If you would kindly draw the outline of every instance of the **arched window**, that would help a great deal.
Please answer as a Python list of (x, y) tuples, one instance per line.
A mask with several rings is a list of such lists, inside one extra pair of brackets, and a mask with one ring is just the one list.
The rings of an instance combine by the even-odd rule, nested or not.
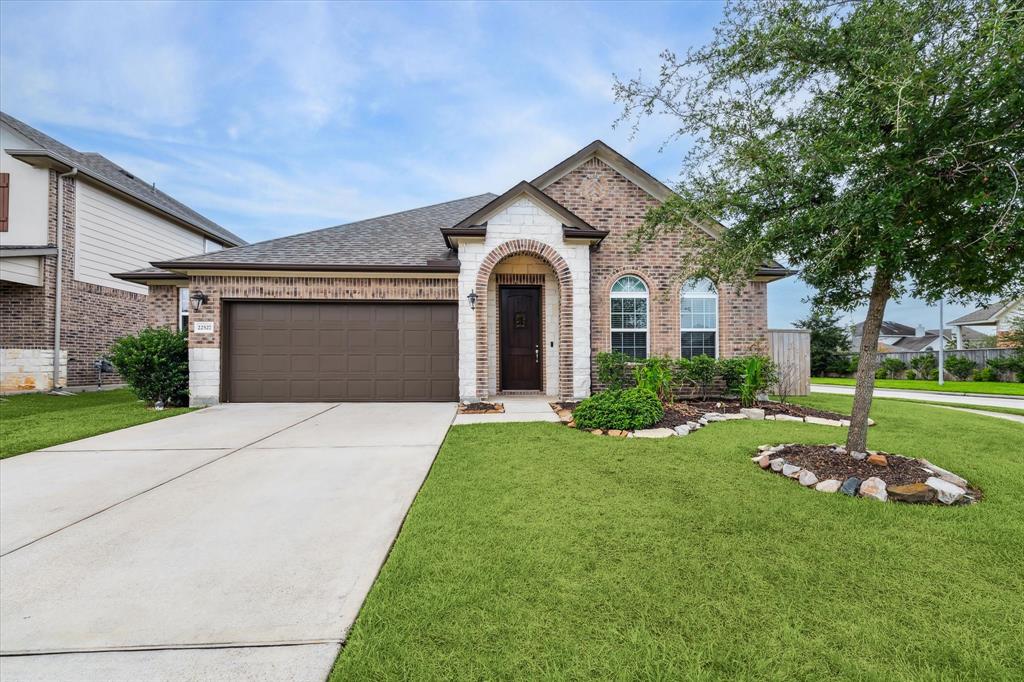
[(646, 359), (648, 352), (648, 288), (639, 277), (628, 275), (620, 278), (613, 285), (611, 291), (611, 319), (612, 351), (621, 352), (633, 358)]
[(717, 358), (718, 348), (718, 295), (715, 286), (708, 280), (687, 281), (682, 288), (680, 312), (681, 334), (681, 356), (689, 358), (701, 355)]

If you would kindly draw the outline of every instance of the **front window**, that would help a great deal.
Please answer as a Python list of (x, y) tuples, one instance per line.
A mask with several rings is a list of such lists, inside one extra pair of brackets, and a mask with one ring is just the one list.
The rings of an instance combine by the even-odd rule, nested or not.
[(189, 289), (183, 287), (178, 289), (179, 294), (178, 301), (178, 330), (188, 331), (190, 303), (189, 294)]
[(681, 357), (690, 358), (701, 355), (717, 358), (718, 342), (718, 320), (717, 316), (718, 296), (714, 286), (709, 280), (698, 280), (684, 284), (681, 295), (680, 319), (681, 325)]
[(634, 359), (645, 359), (648, 353), (648, 289), (642, 280), (635, 276), (630, 275), (622, 277), (615, 282), (611, 291), (611, 350), (621, 352)]

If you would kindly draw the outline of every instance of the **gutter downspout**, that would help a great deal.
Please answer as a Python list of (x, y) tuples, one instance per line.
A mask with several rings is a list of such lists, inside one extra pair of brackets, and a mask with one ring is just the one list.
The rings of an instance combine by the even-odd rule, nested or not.
[(78, 168), (72, 168), (71, 170), (57, 176), (57, 200), (56, 205), (57, 213), (56, 236), (56, 266), (55, 270), (56, 282), (55, 287), (54, 344), (52, 391), (59, 391), (62, 387), (60, 383), (61, 348), (62, 291), (63, 263), (63, 233), (64, 217), (63, 212), (64, 204), (63, 179), (77, 176)]

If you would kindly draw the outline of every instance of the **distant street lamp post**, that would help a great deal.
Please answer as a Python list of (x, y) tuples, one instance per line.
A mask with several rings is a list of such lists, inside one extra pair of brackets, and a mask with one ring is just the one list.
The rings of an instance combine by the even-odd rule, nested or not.
[(943, 303), (941, 298), (939, 304), (939, 339), (938, 376), (938, 385), (944, 386), (944, 349), (946, 341), (945, 337)]

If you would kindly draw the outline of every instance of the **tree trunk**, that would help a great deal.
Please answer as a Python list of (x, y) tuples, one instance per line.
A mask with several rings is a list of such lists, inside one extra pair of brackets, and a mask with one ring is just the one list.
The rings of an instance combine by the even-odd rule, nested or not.
[(869, 297), (869, 304), (866, 318), (863, 325), (856, 379), (856, 385), (851, 420), (846, 447), (848, 452), (864, 452), (866, 448), (868, 421), (873, 392), (878, 351), (878, 341), (885, 307), (890, 295), (892, 285), (891, 276), (881, 272), (876, 272)]

